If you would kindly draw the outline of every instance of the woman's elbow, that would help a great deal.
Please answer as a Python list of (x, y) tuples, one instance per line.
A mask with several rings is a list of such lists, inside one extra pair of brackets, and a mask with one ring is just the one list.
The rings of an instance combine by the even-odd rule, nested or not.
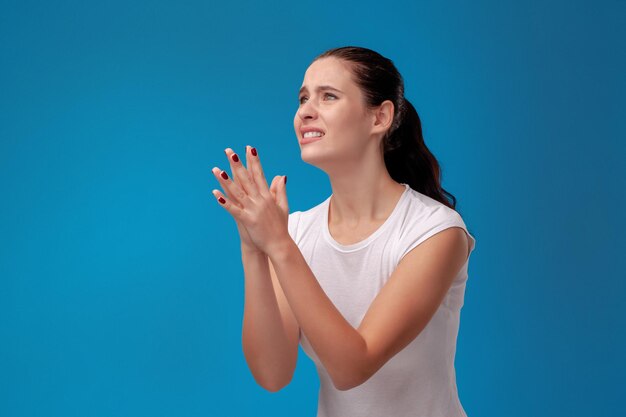
[(287, 383), (283, 384), (278, 384), (268, 385), (266, 384), (262, 386), (262, 387), (268, 391), (273, 393), (277, 392), (281, 390), (289, 384)]
[(356, 370), (342, 377), (331, 378), (332, 381), (335, 388), (340, 391), (346, 391), (357, 387), (361, 385), (367, 381), (371, 377), (371, 373), (364, 370)]
[(255, 379), (258, 385), (270, 392), (277, 392), (281, 390), (287, 386), (291, 381), (291, 375), (289, 378), (277, 379), (263, 379), (255, 377)]
[(347, 391), (357, 387), (366, 381), (350, 380), (352, 381), (338, 382), (333, 381), (333, 384), (336, 389), (340, 391)]

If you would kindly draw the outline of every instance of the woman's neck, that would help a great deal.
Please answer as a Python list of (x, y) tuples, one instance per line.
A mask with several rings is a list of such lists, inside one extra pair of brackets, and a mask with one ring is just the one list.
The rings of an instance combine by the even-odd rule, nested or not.
[(405, 190), (405, 186), (393, 180), (387, 173), (375, 181), (365, 179), (349, 181), (343, 179), (339, 181), (331, 181), (332, 193), (329, 211), (329, 224), (341, 224), (348, 227), (356, 227), (361, 225), (383, 221), (390, 215)]

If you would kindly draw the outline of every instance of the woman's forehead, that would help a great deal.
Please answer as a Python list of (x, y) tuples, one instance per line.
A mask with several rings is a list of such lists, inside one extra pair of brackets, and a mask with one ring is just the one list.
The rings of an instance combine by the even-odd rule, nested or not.
[(329, 57), (314, 61), (308, 68), (305, 73), (302, 87), (314, 88), (320, 85), (330, 85), (341, 89), (341, 86), (346, 87), (352, 82), (352, 75), (346, 64), (341, 60)]

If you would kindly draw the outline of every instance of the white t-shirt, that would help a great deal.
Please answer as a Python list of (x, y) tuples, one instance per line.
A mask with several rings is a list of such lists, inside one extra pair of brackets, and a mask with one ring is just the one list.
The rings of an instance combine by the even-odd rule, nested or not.
[[(469, 234), (461, 217), (456, 211), (433, 199), (410, 188), (408, 184), (404, 184), (405, 190), (389, 217), (374, 233), (358, 243), (343, 246), (334, 240), (328, 230), (328, 212), (331, 195), (325, 201), (306, 211), (296, 211), (289, 215), (289, 232), (327, 296), (352, 326), (357, 328), (369, 307), (404, 255), (416, 246), (436, 233), (451, 227), (461, 227), (470, 236), (470, 252), (475, 248), (475, 238)], [(300, 345), (315, 364), (320, 378), (320, 386), (317, 417), (466, 417), (457, 392), (454, 362), (461, 307), (463, 306), (469, 256), (435, 314), (420, 334), (364, 383), (347, 391), (337, 390), (304, 333), (300, 331)]]

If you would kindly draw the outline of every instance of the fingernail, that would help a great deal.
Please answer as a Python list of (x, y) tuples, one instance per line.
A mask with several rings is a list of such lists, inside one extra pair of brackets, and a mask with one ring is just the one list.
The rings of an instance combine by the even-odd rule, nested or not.
[(222, 204), (224, 204), (226, 202), (225, 199), (220, 196), (218, 199), (218, 201)]
[(287, 176), (285, 176), (284, 179), (284, 184), (288, 183), (287, 182)]
[(257, 151), (254, 147), (250, 149), (252, 150), (251, 151), (252, 155), (257, 156)]
[(223, 172), (222, 170), (221, 175), (223, 179), (228, 179), (228, 176), (226, 172), (224, 170)]
[(238, 162), (239, 160), (239, 159), (236, 153), (233, 153), (232, 156), (232, 158), (234, 162)]

